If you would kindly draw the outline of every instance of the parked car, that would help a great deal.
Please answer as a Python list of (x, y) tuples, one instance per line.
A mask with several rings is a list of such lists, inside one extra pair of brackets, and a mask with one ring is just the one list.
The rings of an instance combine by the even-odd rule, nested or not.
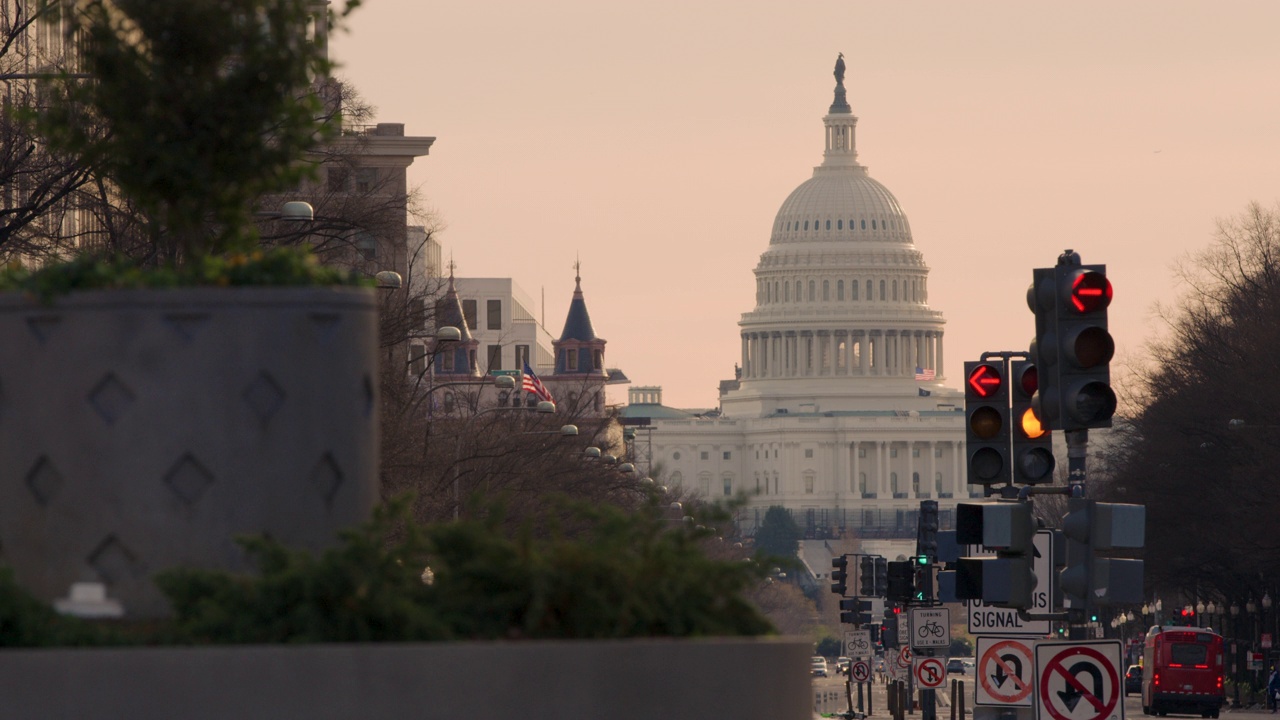
[(946, 669), (947, 673), (952, 674), (967, 674), (968, 670), (964, 662), (961, 658), (952, 658), (947, 662)]
[(848, 675), (851, 662), (851, 658), (842, 656), (837, 658), (835, 665), (836, 665), (836, 673)]
[(1135, 693), (1142, 693), (1142, 688), (1143, 668), (1139, 665), (1129, 665), (1125, 675), (1124, 686), (1125, 694)]
[(811, 674), (815, 676), (828, 677), (828, 667), (826, 659), (820, 656), (813, 656), (811, 659)]

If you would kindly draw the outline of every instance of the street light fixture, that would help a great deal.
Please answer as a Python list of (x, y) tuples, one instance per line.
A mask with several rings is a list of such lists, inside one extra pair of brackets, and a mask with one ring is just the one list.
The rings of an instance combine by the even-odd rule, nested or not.
[(442, 326), (435, 331), (434, 339), (438, 342), (457, 342), (461, 341), (461, 333), (459, 328), (452, 326)]
[(403, 282), (401, 275), (397, 272), (389, 270), (385, 270), (376, 273), (375, 278), (376, 287), (381, 290), (394, 290), (398, 289), (402, 286)]

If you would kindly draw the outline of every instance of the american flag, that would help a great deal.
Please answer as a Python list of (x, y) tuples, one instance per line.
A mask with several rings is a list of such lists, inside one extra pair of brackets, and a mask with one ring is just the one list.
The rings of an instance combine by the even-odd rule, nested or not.
[(523, 391), (533, 394), (542, 400), (547, 401), (552, 401), (552, 396), (540, 380), (532, 370), (526, 361), (523, 366), (523, 376), (522, 387)]
[(926, 381), (935, 379), (935, 369), (924, 369), (916, 366), (914, 378), (917, 381)]

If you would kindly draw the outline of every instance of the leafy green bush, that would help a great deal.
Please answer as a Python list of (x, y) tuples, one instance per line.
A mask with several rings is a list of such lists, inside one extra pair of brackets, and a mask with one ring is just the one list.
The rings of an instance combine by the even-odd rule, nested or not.
[(815, 645), (815, 654), (827, 657), (838, 657), (843, 655), (843, 644), (841, 640), (832, 636), (825, 636)]
[(259, 574), (249, 576), (193, 569), (168, 570), (156, 579), (175, 607), (175, 634), (185, 641), (219, 643), (394, 641), (526, 638), (608, 638), (664, 636), (754, 635), (772, 632), (771, 624), (742, 594), (765, 575), (763, 566), (748, 559), (716, 560), (701, 548), (714, 531), (683, 526), (671, 528), (656, 500), (634, 514), (613, 507), (575, 509), (587, 528), (573, 537), (554, 531), (544, 538), (525, 532), (514, 538), (502, 536), (497, 515), (489, 520), (416, 526), (407, 522), (404, 503), (394, 503), (363, 527), (346, 533), (342, 544), (318, 557), (286, 548), (265, 537), (242, 541), (259, 565)]
[(34, 271), (16, 263), (0, 269), (0, 290), (16, 290), (26, 292), (45, 300), (76, 290), (161, 288), (177, 287), (366, 285), (372, 284), (356, 272), (321, 265), (307, 248), (276, 248), (221, 256), (200, 256), (180, 267), (144, 267), (129, 258), (103, 258), (87, 255), (63, 263), (53, 264)]
[(183, 568), (161, 572), (155, 579), (172, 603), (176, 615), (166, 622), (92, 622), (61, 616), (23, 591), (7, 569), (0, 568), (0, 647), (120, 645), (413, 641), (486, 639), (673, 637), (756, 635), (774, 632), (770, 622), (743, 594), (763, 580), (766, 566), (748, 558), (705, 552), (716, 531), (683, 523), (673, 527), (655, 498), (637, 513), (611, 507), (574, 509), (572, 518), (578, 530), (572, 535), (554, 530), (542, 537), (526, 531), (513, 538), (502, 535), (500, 513), (487, 520), (417, 526), (408, 520), (407, 503), (394, 502), (378, 510), (370, 522), (344, 533), (341, 544), (318, 556), (288, 548), (262, 536), (241, 541), (258, 565), (258, 573), (247, 575)]

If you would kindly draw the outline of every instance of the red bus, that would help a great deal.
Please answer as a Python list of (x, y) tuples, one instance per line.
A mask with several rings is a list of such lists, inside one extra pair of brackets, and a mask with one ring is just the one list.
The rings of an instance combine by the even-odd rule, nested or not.
[(1221, 636), (1206, 629), (1191, 627), (1164, 627), (1154, 626), (1146, 635), (1144, 647), (1144, 671), (1142, 685), (1142, 702), (1144, 714), (1162, 716), (1172, 712), (1198, 714), (1205, 718), (1217, 718), (1225, 701), (1223, 640)]

